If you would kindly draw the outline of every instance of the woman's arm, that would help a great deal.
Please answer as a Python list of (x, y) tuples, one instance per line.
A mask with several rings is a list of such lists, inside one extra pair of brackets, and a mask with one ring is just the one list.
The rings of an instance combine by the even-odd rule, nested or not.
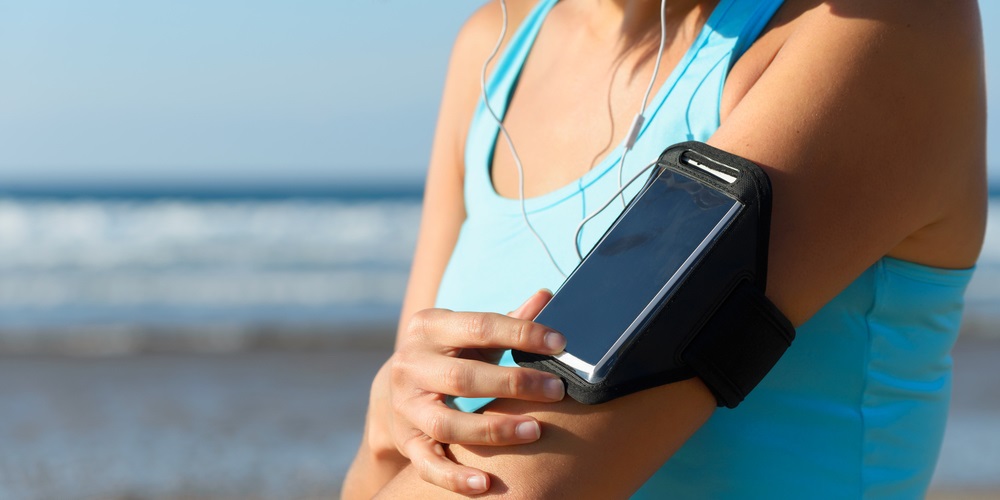
[[(715, 146), (755, 161), (768, 170), (774, 190), (768, 296), (798, 325), (804, 322), (879, 258), (888, 255), (939, 267), (969, 267), (979, 252), (985, 215), (985, 105), (979, 19), (975, 0), (928, 0), (917, 5), (907, 1), (832, 0), (825, 2), (789, 1), (791, 9), (808, 3), (769, 66), (740, 100), (711, 141)], [(492, 404), (486, 413), (535, 416), (543, 425), (543, 438), (533, 444), (507, 448), (451, 446), (449, 451), (458, 462), (492, 474), (491, 495), (525, 497), (624, 497), (637, 489), (707, 418), (715, 404), (701, 382), (692, 380), (645, 391), (602, 405), (586, 407), (568, 400), (551, 406), (503, 399)], [(407, 468), (382, 491), (384, 497), (446, 497), (448, 492), (419, 480), (415, 470)]]
[[(469, 56), (463, 53), (468, 45), (459, 42), (469, 35), (464, 31), (455, 46), (446, 78), (424, 191), (420, 228), (401, 314), (399, 332), (405, 331), (404, 325), (416, 311), (433, 307), (437, 288), (465, 217), (465, 210), (462, 194), (463, 175), (460, 118), (475, 99), (469, 89), (475, 89), (462, 67)], [(346, 476), (342, 498), (370, 498), (387, 482), (411, 462), (397, 450), (390, 428), (392, 411), (388, 395), (389, 363), (381, 368), (373, 381), (362, 442), (354, 461)], [(397, 332), (397, 346), (403, 335)]]
[[(450, 60), (432, 147), (424, 193), (420, 229), (402, 309), (396, 342), (397, 346), (406, 339), (410, 320), (416, 312), (433, 307), (440, 282), (466, 215), (463, 196), (464, 152), (466, 130), (479, 96), (479, 70), (493, 46), (500, 24), (499, 9), (490, 4), (476, 12), (467, 22), (457, 37)], [(391, 429), (393, 410), (390, 405), (389, 388), (390, 363), (386, 363), (379, 371), (373, 382), (361, 446), (346, 476), (342, 496), (346, 498), (369, 498), (411, 462), (398, 451)], [(516, 27), (532, 5), (525, 1), (513, 1), (511, 11), (511, 25)], [(511, 426), (526, 419), (520, 416)]]

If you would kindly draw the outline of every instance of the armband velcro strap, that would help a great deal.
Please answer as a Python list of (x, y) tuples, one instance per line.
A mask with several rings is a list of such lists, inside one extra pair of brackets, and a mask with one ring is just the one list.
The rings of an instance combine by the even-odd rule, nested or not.
[(701, 329), (682, 353), (681, 358), (702, 380), (715, 396), (719, 405), (734, 409), (764, 377), (777, 362), (794, 339), (795, 329), (788, 319), (754, 286), (745, 282), (733, 291)]

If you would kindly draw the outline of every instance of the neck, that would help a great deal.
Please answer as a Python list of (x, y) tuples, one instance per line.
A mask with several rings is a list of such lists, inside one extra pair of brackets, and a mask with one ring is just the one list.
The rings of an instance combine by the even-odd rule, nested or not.
[[(609, 47), (616, 47), (621, 57), (636, 53), (640, 54), (640, 60), (644, 60), (655, 54), (660, 38), (660, 14), (661, 0), (579, 0), (566, 2), (566, 7), (573, 12), (577, 25), (582, 26), (590, 38), (598, 40), (600, 44)], [(667, 0), (664, 12), (668, 46), (676, 40), (685, 40), (695, 36), (719, 0)]]
[[(631, 38), (659, 27), (661, 0), (586, 0), (581, 3), (582, 10), (586, 10), (593, 21), (593, 26), (606, 32), (615, 32), (619, 37)], [(703, 20), (719, 0), (667, 0), (664, 13), (668, 27), (678, 27), (693, 19)]]

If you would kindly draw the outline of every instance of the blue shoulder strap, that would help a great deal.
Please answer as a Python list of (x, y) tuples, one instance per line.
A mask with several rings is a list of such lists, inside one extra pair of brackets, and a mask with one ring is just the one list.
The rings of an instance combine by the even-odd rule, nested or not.
[(488, 77), (486, 86), (492, 108), (502, 120), (506, 111), (512, 90), (516, 83), (524, 63), (527, 58), (547, 15), (558, 0), (543, 0), (536, 5), (512, 35), (503, 53), (499, 55), (492, 72)]
[[(736, 60), (753, 44), (784, 0), (721, 0), (687, 55), (661, 90), (647, 115), (663, 112), (674, 119), (658, 120), (663, 126), (650, 134), (656, 138), (670, 137), (675, 143), (678, 135), (684, 140), (707, 141), (720, 125), (720, 107), (723, 88), (730, 69)], [(661, 149), (670, 144), (656, 144)], [(683, 126), (683, 131), (676, 130), (676, 126)], [(683, 124), (676, 123), (683, 116)]]

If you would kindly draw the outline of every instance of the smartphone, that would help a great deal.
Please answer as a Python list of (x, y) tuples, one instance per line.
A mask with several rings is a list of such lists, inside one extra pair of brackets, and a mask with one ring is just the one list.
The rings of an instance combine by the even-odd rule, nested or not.
[[(740, 212), (744, 205), (726, 193), (709, 187), (678, 172), (660, 168), (650, 179), (633, 201), (563, 284), (535, 321), (562, 333), (567, 337), (567, 350), (554, 358), (573, 370), (589, 383), (597, 383), (604, 379), (618, 356), (647, 324), (662, 304), (666, 303), (702, 255)], [(731, 184), (737, 178), (704, 166), (704, 158), (685, 155), (680, 160)]]

